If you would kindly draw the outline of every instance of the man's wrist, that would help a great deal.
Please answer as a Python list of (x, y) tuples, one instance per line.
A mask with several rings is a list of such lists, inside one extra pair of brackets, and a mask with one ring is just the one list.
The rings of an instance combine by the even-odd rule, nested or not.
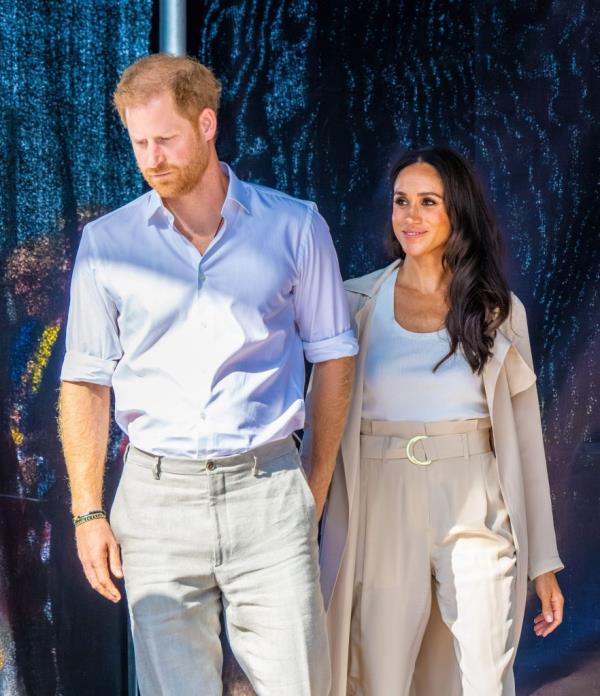
[(84, 495), (72, 496), (71, 501), (71, 514), (73, 517), (84, 514), (89, 511), (104, 510), (103, 494), (97, 495), (90, 492), (90, 493)]
[(105, 510), (99, 508), (95, 509), (89, 510), (78, 515), (73, 515), (72, 519), (75, 527), (77, 527), (87, 522), (100, 519), (107, 519), (107, 514)]

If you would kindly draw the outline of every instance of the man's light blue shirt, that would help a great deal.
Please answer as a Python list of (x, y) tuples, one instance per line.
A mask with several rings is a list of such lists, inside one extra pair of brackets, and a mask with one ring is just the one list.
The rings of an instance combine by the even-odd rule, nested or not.
[(226, 165), (221, 165), (230, 180), (222, 211), (223, 225), (203, 255), (175, 229), (173, 217), (155, 191), (148, 192), (129, 204), (85, 226), (73, 273), (67, 335), (67, 350), (60, 379), (113, 386), (117, 422), (137, 448), (154, 454), (186, 458), (218, 457), (242, 452), (288, 435), (304, 426), (304, 358), (313, 363), (357, 354), (358, 346), (351, 327), (338, 261), (327, 226), (314, 205), (267, 188), (240, 181)]

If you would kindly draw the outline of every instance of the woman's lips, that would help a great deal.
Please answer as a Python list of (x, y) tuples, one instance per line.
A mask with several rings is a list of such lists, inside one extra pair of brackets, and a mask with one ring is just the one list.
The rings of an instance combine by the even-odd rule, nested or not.
[(403, 234), (408, 238), (411, 239), (418, 238), (424, 235), (428, 231), (424, 230), (403, 230)]

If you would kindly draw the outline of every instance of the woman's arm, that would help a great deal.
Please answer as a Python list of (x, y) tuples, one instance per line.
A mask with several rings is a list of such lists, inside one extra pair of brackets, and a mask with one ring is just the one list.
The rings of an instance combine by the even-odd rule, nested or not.
[[(536, 592), (541, 602), (541, 610), (533, 621), (536, 635), (545, 637), (562, 622), (564, 600), (554, 573), (564, 568), (558, 553), (554, 525), (537, 389), (535, 383), (512, 397), (514, 417), (522, 466), (525, 497), (529, 556), (528, 561), (529, 577), (534, 581)], [(513, 296), (512, 322), (515, 334), (514, 345), (533, 371), (533, 363), (525, 309), (520, 301)]]
[[(529, 554), (528, 562), (529, 576), (532, 579), (548, 571), (562, 569), (563, 565), (558, 554), (554, 526), (546, 459), (544, 447), (538, 394), (535, 383), (527, 389), (518, 393), (512, 397), (513, 409), (521, 459), (525, 492)], [(534, 370), (525, 310), (521, 302), (513, 296), (512, 325), (515, 335), (513, 343), (530, 368)]]

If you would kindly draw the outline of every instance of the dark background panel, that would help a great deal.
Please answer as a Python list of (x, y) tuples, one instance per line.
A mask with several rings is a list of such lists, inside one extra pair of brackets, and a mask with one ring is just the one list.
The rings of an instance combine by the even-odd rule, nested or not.
[[(188, 9), (188, 51), (215, 69), (224, 87), (218, 150), (242, 177), (316, 201), (330, 225), (345, 278), (367, 272), (386, 262), (382, 242), (390, 210), (388, 172), (394, 159), (409, 146), (452, 144), (476, 163), (504, 231), (510, 284), (527, 306), (542, 403), (559, 544), (567, 568), (559, 577), (567, 598), (566, 622), (554, 636), (539, 642), (528, 629), (537, 602), (532, 598), (516, 668), (520, 695), (600, 694), (599, 531), (596, 519), (600, 499), (598, 389), (599, 310), (598, 151), (599, 8), (591, 2), (476, 2), (456, 1), (327, 3), (292, 0), (190, 2)], [(64, 0), (60, 3), (0, 1), (0, 136), (6, 169), (0, 193), (0, 328), (0, 694), (8, 696), (130, 694), (125, 614), (88, 590), (74, 551), (64, 466), (56, 438), (55, 405), (63, 346), (68, 277), (83, 222), (138, 195), (143, 188), (126, 138), (109, 99), (122, 68), (158, 45), (157, 0)], [(121, 435), (114, 430), (107, 479), (108, 501), (120, 474)], [(251, 693), (230, 657), (226, 662), (226, 694)]]

